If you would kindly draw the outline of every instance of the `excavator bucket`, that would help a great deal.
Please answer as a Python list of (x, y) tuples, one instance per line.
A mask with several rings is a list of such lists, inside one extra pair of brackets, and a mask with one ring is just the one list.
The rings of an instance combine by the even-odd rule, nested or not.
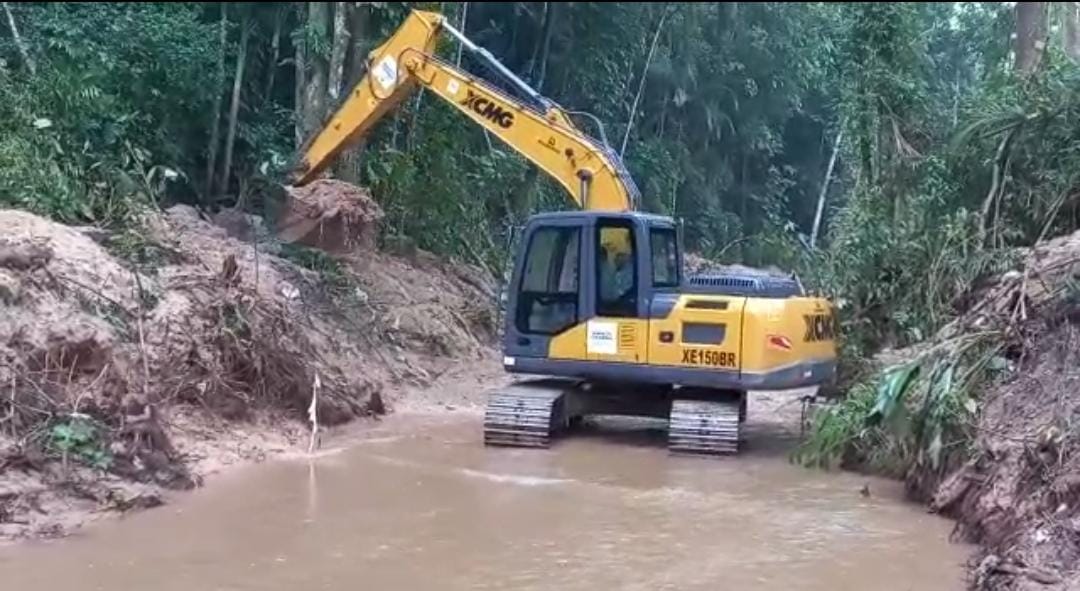
[(285, 187), (274, 226), (275, 233), (282, 242), (299, 244), (336, 254), (343, 253), (358, 249), (371, 249), (375, 247), (378, 225), (384, 216), (383, 211), (366, 190), (342, 181), (330, 179), (321, 179), (300, 187)]

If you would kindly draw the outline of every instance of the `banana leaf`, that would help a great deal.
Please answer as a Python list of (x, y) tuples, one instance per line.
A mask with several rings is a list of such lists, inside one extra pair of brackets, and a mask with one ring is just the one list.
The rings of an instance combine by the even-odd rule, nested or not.
[(912, 363), (893, 370), (886, 374), (878, 386), (876, 401), (866, 420), (868, 426), (877, 426), (883, 421), (889, 421), (896, 416), (897, 409), (903, 406), (903, 397), (920, 373), (920, 364)]

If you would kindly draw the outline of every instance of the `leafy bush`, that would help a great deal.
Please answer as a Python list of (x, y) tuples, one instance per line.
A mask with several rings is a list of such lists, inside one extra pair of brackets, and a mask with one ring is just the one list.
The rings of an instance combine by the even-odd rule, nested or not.
[(793, 454), (795, 460), (805, 465), (858, 468), (898, 477), (904, 477), (912, 466), (920, 466), (930, 473), (941, 473), (966, 456), (978, 410), (978, 392), (1006, 363), (1001, 355), (1004, 341), (999, 333), (977, 333), (942, 343), (905, 362), (889, 367), (853, 387), (845, 399), (820, 411), (814, 418), (811, 434)]
[(67, 222), (124, 223), (163, 197), (168, 189), (186, 186), (182, 169), (193, 166), (201, 153), (204, 126), (190, 124), (203, 118), (212, 86), (207, 77), (213, 66), (214, 29), (200, 22), (198, 6), (130, 3), (96, 4), (55, 3), (20, 6), (17, 12), (26, 38), (34, 41), (38, 73), (0, 76), (0, 203), (32, 210)]
[(48, 433), (47, 448), (52, 452), (66, 458), (71, 457), (92, 467), (105, 470), (111, 466), (113, 459), (107, 448), (106, 440), (103, 436), (101, 427), (94, 421), (88, 418), (80, 416), (73, 416), (68, 419), (54, 423)]

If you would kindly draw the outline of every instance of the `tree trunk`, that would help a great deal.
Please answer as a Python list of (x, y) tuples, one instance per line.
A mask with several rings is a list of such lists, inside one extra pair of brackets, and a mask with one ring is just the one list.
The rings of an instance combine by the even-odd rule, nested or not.
[[(304, 114), (303, 121), (303, 141), (306, 142), (321, 127), (325, 113), (325, 108), (327, 93), (327, 84), (328, 64), (325, 56), (318, 55), (308, 47), (306, 51), (307, 71), (306, 85), (304, 90), (303, 103)], [(310, 34), (322, 39), (326, 39), (329, 31), (329, 3), (323, 2), (309, 2), (308, 7), (308, 21), (307, 28)]]
[(529, 67), (527, 75), (528, 79), (532, 79), (538, 67), (538, 63), (544, 40), (547, 29), (547, 25), (549, 14), (549, 2), (542, 2), (543, 8), (541, 19), (540, 34), (538, 35), (534, 44), (532, 54), (529, 61)]
[(663, 28), (664, 23), (668, 15), (665, 4), (664, 11), (660, 18), (656, 28), (654, 34), (646, 60), (642, 70), (637, 91), (634, 98), (629, 116), (627, 125), (619, 152), (620, 157), (624, 157), (630, 133), (632, 130), (637, 109), (644, 89), (648, 71), (656, 50), (660, 34)]
[[(349, 40), (346, 51), (344, 84), (345, 88), (350, 89), (360, 81), (366, 71), (367, 54), (369, 50), (369, 38), (368, 33), (370, 18), (370, 5), (361, 4), (351, 7), (348, 14)], [(343, 151), (333, 166), (336, 177), (350, 183), (359, 184), (361, 175), (360, 158), (364, 148), (364, 139), (361, 139), (354, 147)]]
[(559, 10), (560, 3), (555, 3), (549, 7), (545, 24), (544, 39), (540, 62), (540, 69), (535, 88), (538, 92), (542, 92), (545, 80), (551, 44), (552, 35)]
[(957, 66), (954, 83), (953, 112), (953, 119), (952, 126), (955, 130), (959, 123), (960, 84), (960, 68)]
[(227, 44), (227, 3), (221, 3), (221, 15), (219, 37), (218, 67), (215, 92), (211, 116), (211, 135), (208, 148), (208, 158), (204, 191), (204, 199), (209, 200), (214, 193), (213, 179), (217, 164), (217, 157), (220, 140), (220, 120), (223, 95), (225, 91), (225, 56)]
[(351, 8), (349, 12), (349, 43), (346, 60), (346, 72), (345, 85), (351, 88), (362, 78), (367, 68), (367, 55), (370, 50), (370, 37), (368, 33), (371, 14), (369, 5), (360, 4)]
[(219, 186), (219, 197), (223, 197), (228, 188), (228, 182), (231, 171), (233, 152), (239, 109), (240, 100), (244, 71), (246, 66), (247, 48), (250, 35), (252, 28), (249, 15), (245, 15), (241, 23), (242, 27), (235, 70), (224, 157), (224, 163)]
[(1066, 54), (1075, 62), (1080, 62), (1080, 2), (1063, 2), (1064, 20), (1064, 49)]
[(841, 144), (844, 130), (844, 121), (841, 121), (840, 128), (835, 139), (833, 148), (822, 187), (820, 192), (810, 238), (810, 245), (811, 249), (815, 248), (822, 219), (824, 206), (828, 190), (831, 180), (835, 164)]
[[(295, 86), (294, 91), (295, 131), (295, 144), (298, 149), (305, 141), (304, 125), (306, 114), (304, 103), (304, 90), (306, 86), (306, 67), (307, 63), (306, 54), (306, 35), (298, 35), (294, 41)], [(297, 26), (302, 31), (306, 25), (305, 18), (305, 12), (301, 3), (297, 3)]]
[(349, 44), (349, 32), (347, 26), (348, 2), (334, 2), (332, 49), (329, 66), (328, 87), (329, 105), (336, 106), (341, 95), (344, 71), (345, 58)]
[(539, 170), (534, 164), (527, 168), (523, 181), (510, 191), (508, 198), (510, 214), (515, 224), (522, 224), (532, 210), (539, 185)]
[(416, 95), (409, 112), (405, 138), (406, 150), (410, 152), (414, 152), (419, 140), (417, 130), (419, 113), (420, 111), (424, 94), (424, 89), (420, 88)]
[(264, 101), (269, 102), (272, 94), (280, 55), (280, 42), (284, 19), (284, 10), (280, 10), (275, 14), (274, 25), (274, 29), (271, 41), (271, 54), (268, 69), (267, 79), (263, 95)]
[(1007, 152), (1010, 144), (1015, 134), (1015, 128), (1007, 131), (1000, 142), (995, 155), (991, 180), (991, 186), (985, 198), (980, 212), (979, 225), (982, 238), (984, 245), (989, 233), (990, 228), (993, 222), (992, 217), (992, 211), (996, 206), (1002, 192), (1005, 176), (1005, 164), (1007, 160)]
[[(469, 2), (462, 2), (461, 18), (458, 28), (463, 34), (466, 34), (466, 27), (468, 15)], [(460, 68), (463, 49), (463, 44), (458, 43), (455, 61), (455, 64)]]
[(1015, 53), (1015, 70), (1020, 77), (1026, 78), (1032, 75), (1038, 68), (1045, 49), (1047, 33), (1047, 14), (1045, 2), (1017, 2), (1015, 9), (1016, 18), (1015, 29), (1016, 36), (1014, 49)]
[(748, 176), (748, 158), (744, 153), (741, 157), (741, 171), (739, 184), (741, 199), (741, 203), (740, 220), (743, 225), (742, 233), (746, 234), (745, 226), (748, 215), (748, 202), (746, 186), (746, 180)]
[(14, 42), (20, 54), (20, 55), (31, 75), (36, 75), (36, 64), (30, 54), (28, 46), (20, 34), (13, 15), (9, 6), (8, 2), (2, 2), (2, 4)]
[(522, 14), (522, 2), (512, 2), (513, 11), (509, 36), (509, 42), (505, 51), (501, 53), (501, 61), (508, 64), (517, 64), (517, 42), (519, 25), (523, 19)]

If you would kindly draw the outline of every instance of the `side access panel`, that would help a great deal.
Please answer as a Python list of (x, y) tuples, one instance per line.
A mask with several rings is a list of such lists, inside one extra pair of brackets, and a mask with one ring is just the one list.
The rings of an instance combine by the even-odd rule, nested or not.
[(747, 301), (745, 297), (697, 295), (672, 296), (675, 301), (673, 306), (664, 317), (651, 319), (649, 323), (648, 361), (650, 365), (693, 369), (725, 373), (728, 381), (739, 375), (742, 363), (741, 343), (744, 339), (742, 314)]

